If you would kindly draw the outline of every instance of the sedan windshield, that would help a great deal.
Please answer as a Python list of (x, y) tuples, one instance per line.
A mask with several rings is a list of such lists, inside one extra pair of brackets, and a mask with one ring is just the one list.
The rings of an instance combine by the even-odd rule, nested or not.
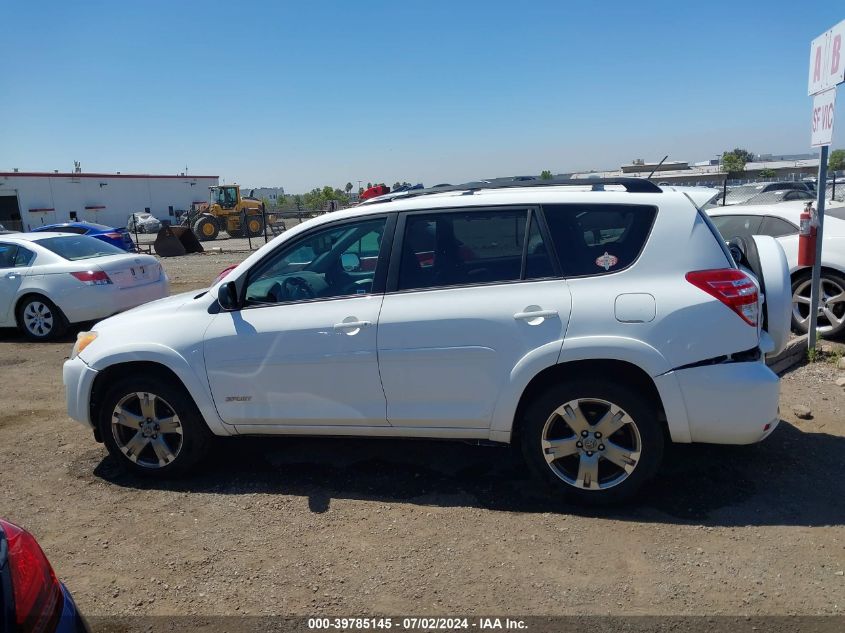
[(122, 254), (126, 254), (126, 252), (101, 240), (86, 236), (70, 236), (54, 237), (36, 241), (38, 244), (65, 259), (72, 261)]

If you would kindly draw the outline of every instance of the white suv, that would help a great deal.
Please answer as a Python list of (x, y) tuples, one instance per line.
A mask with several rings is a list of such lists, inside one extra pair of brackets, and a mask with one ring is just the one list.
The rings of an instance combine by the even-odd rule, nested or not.
[(209, 290), (170, 297), (100, 322), (92, 332), (82, 332), (64, 371), (69, 416), (91, 427), (116, 460), (135, 473), (162, 477), (187, 470), (205, 455), (213, 436), (273, 434), (436, 438), (518, 443), (531, 467), (552, 486), (584, 502), (608, 502), (628, 497), (658, 470), (666, 441), (742, 444), (763, 440), (778, 423), (778, 378), (765, 365), (763, 355), (785, 345), (790, 321), (790, 284), (783, 250), (771, 237), (753, 238), (750, 275), (739, 268), (710, 221), (683, 192), (664, 191), (646, 180), (618, 179), (611, 182), (534, 182), (410, 191), (304, 222), (255, 252)]

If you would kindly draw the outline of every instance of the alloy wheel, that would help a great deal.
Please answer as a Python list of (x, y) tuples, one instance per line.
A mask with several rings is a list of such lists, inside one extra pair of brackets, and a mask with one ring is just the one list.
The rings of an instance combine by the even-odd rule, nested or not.
[[(837, 281), (822, 276), (821, 281), (821, 291), (819, 297), (817, 331), (821, 333), (825, 333), (841, 327), (845, 324), (845, 289)], [(795, 319), (804, 329), (808, 329), (810, 305), (811, 279), (806, 279), (797, 286), (793, 294), (793, 315)]]
[(576, 488), (591, 490), (603, 490), (619, 485), (633, 473), (639, 462), (642, 449), (642, 441), (635, 421), (621, 408), (606, 400), (591, 398), (580, 398), (566, 403), (556, 409), (547, 420), (542, 432), (541, 441), (543, 454), (549, 467), (555, 475), (566, 483)]
[(132, 462), (143, 467), (153, 469), (163, 468), (174, 461), (180, 454), (183, 444), (183, 428), (175, 409), (164, 399), (150, 392), (135, 392), (127, 395), (120, 399), (114, 408), (111, 421), (112, 435), (119, 450)]

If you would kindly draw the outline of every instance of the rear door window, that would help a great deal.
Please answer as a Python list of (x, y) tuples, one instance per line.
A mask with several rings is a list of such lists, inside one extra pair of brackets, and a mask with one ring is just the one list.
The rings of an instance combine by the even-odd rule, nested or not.
[(408, 215), (406, 219), (399, 270), (398, 290), (406, 290), (450, 286), (484, 284), (547, 277), (554, 273), (547, 247), (544, 243), (536, 220), (529, 225), (529, 213), (527, 209), (500, 209), (496, 210), (456, 211)]
[(543, 210), (555, 250), (564, 276), (579, 276), (605, 274), (621, 270), (631, 265), (638, 257), (646, 242), (656, 215), (656, 207), (641, 205), (601, 205), (564, 204), (543, 206)]

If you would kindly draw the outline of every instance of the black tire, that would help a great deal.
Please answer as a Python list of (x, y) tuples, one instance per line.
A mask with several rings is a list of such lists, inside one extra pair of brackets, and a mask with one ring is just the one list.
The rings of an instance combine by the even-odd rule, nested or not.
[(264, 235), (264, 224), (263, 217), (259, 215), (246, 215), (245, 227), (242, 230), (243, 233), (252, 237), (258, 237)]
[(232, 229), (227, 228), (226, 231), (231, 238), (240, 238), (245, 237), (245, 233), (239, 228), (230, 228)]
[(34, 294), (23, 297), (19, 302), (16, 309), (16, 318), (19, 329), (26, 338), (33, 341), (51, 341), (61, 336), (67, 331), (68, 321), (61, 311), (53, 302), (41, 295)]
[(209, 216), (203, 216), (197, 219), (192, 228), (194, 233), (200, 241), (211, 241), (217, 238), (219, 231), (219, 227), (214, 217)]
[[(842, 321), (830, 327), (831, 323), (830, 319), (823, 317), (817, 321), (818, 332), (827, 338), (839, 337), (845, 334), (845, 302), (839, 302), (829, 307), (835, 317)], [(825, 269), (821, 271), (821, 285), (827, 294), (833, 294), (837, 288), (845, 292), (845, 276), (833, 271)], [(798, 305), (793, 300), (792, 321), (792, 329), (799, 333), (806, 333), (809, 328), (809, 319), (805, 319), (809, 314), (809, 305)], [(791, 289), (794, 297), (799, 291), (802, 296), (809, 297), (809, 289), (811, 278), (811, 269), (805, 269), (795, 274), (792, 280)], [(806, 320), (799, 319), (795, 311)]]
[[(555, 491), (578, 503), (593, 505), (617, 503), (631, 498), (649, 480), (655, 475), (662, 461), (664, 446), (663, 426), (658, 417), (656, 405), (625, 385), (599, 380), (581, 380), (550, 388), (527, 407), (522, 421), (519, 439), (524, 457), (532, 471)], [(633, 427), (627, 423), (603, 439), (607, 445), (592, 435), (597, 427), (595, 424), (608, 409), (598, 400), (611, 403), (626, 413)], [(586, 438), (572, 431), (563, 418), (556, 416), (555, 412), (566, 404), (576, 400), (580, 402), (589, 430)], [(636, 449), (637, 441), (640, 451), (629, 473), (602, 456), (623, 447)], [(572, 443), (571, 448), (576, 453), (548, 462), (543, 444), (543, 437)], [(581, 459), (588, 463), (595, 463), (595, 480), (589, 489), (583, 486), (586, 473), (579, 483)], [(573, 474), (569, 482), (565, 478), (568, 472)], [(613, 458), (618, 460), (621, 453), (615, 453)], [(577, 442), (582, 445), (577, 448), (573, 445)], [(629, 451), (629, 456), (637, 454)]]
[[(109, 452), (123, 470), (136, 475), (153, 478), (163, 478), (176, 477), (187, 473), (197, 465), (210, 450), (213, 436), (188, 392), (180, 384), (154, 376), (128, 376), (118, 380), (105, 391), (98, 414), (98, 423), (101, 436)], [(156, 433), (148, 421), (145, 429), (126, 426), (114, 423), (116, 407), (123, 402), (124, 410), (144, 423), (141, 399), (132, 394), (151, 394), (155, 396), (153, 406), (157, 417), (148, 419), (164, 421), (172, 411), (178, 418), (178, 424), (182, 434), (163, 431)], [(152, 463), (159, 458), (154, 442), (158, 442), (159, 434), (174, 457), (163, 465)], [(140, 443), (134, 460), (129, 457), (134, 452), (128, 449), (137, 434)], [(126, 449), (125, 453), (118, 444), (118, 440)]]

